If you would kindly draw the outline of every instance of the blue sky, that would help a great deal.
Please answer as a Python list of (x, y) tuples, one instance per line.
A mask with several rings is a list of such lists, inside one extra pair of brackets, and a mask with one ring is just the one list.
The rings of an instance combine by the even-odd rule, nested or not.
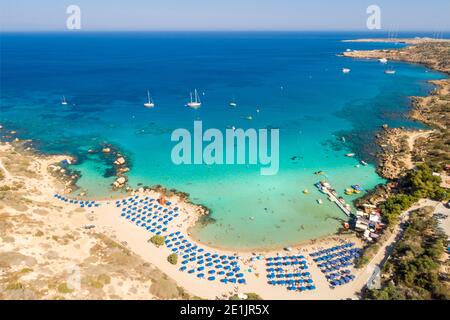
[(23, 0), (0, 0), (0, 23), (3, 31), (65, 31), (67, 15), (65, 11), (68, 5), (75, 4), (82, 9), (82, 31), (109, 30), (366, 30), (366, 8), (373, 3), (381, 7), (382, 30), (415, 31), (450, 31), (450, 0), (307, 0), (139, 0), (41, 0), (37, 1)]

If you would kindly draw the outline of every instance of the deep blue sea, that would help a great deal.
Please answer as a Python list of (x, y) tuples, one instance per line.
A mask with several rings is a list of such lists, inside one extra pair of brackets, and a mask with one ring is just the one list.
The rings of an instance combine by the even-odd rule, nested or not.
[[(80, 187), (94, 197), (108, 197), (114, 177), (105, 177), (108, 167), (97, 157), (86, 152), (104, 142), (118, 146), (131, 159), (130, 186), (159, 184), (190, 193), (191, 201), (209, 206), (216, 222), (193, 230), (196, 237), (213, 245), (251, 248), (266, 246), (285, 245), (335, 232), (345, 215), (316, 191), (313, 184), (320, 178), (313, 173), (322, 170), (335, 188), (341, 193), (352, 184), (359, 184), (367, 190), (384, 181), (375, 173), (373, 163), (375, 151), (374, 137), (384, 123), (393, 126), (421, 127), (404, 117), (409, 107), (409, 96), (426, 94), (432, 87), (426, 81), (444, 77), (421, 66), (401, 63), (389, 63), (398, 73), (389, 76), (384, 73), (386, 66), (376, 61), (347, 59), (337, 55), (347, 49), (354, 50), (399, 47), (400, 44), (344, 43), (340, 40), (370, 37), (374, 35), (351, 33), (123, 33), (45, 33), (23, 34), (5, 33), (1, 35), (1, 125), (18, 131), (19, 138), (32, 138), (41, 151), (51, 153), (69, 153), (79, 157), (80, 163), (71, 167), (81, 171)], [(280, 170), (276, 176), (260, 176), (259, 166), (251, 165), (180, 165), (172, 165), (170, 133), (177, 128), (192, 129), (194, 120), (203, 120), (203, 128), (280, 128)], [(195, 111), (184, 106), (194, 88), (199, 90), (203, 105)], [(148, 89), (157, 106), (153, 109), (143, 108)], [(373, 164), (367, 166), (357, 166), (361, 159)], [(66, 107), (60, 103), (63, 94), (69, 103)], [(344, 157), (349, 151), (358, 154), (355, 158)], [(229, 102), (234, 99), (239, 105), (230, 109)], [(343, 67), (352, 69), (348, 75), (341, 72)], [(316, 199), (324, 199), (320, 206)]]

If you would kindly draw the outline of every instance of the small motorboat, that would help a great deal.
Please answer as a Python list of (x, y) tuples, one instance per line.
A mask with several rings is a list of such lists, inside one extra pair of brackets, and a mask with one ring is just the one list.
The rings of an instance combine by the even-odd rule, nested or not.
[(346, 157), (354, 157), (355, 155), (355, 153), (348, 153), (347, 152)]
[(343, 68), (342, 71), (344, 74), (350, 73), (351, 69), (347, 68)]

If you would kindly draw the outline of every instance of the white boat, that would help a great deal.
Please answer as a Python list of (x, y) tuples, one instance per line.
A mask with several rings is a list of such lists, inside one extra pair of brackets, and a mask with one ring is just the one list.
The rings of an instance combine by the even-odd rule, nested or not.
[(355, 155), (355, 153), (348, 153), (347, 152), (346, 157), (354, 157)]
[(189, 107), (195, 109), (201, 107), (201, 102), (199, 97), (198, 94), (197, 90), (195, 88), (194, 93), (194, 98), (191, 91), (190, 96), (190, 102), (189, 102), (185, 105)]
[(391, 69), (387, 69), (386, 71), (385, 69), (385, 74), (391, 74), (389, 75), (394, 74), (397, 72), (395, 70)]
[(379, 62), (385, 64), (389, 61), (385, 58), (381, 58), (380, 60), (379, 58)]
[(317, 199), (317, 203), (319, 204), (323, 204), (323, 203), (322, 199)]
[(67, 105), (68, 104), (65, 98), (65, 96), (62, 96), (61, 104), (63, 105)]
[(347, 68), (343, 68), (342, 71), (344, 73), (350, 73), (351, 69)]
[(366, 166), (369, 164), (363, 160), (360, 161), (362, 165), (363, 164), (365, 166)]
[(155, 105), (151, 98), (149, 91), (147, 91), (148, 98), (148, 102), (144, 103), (144, 106), (148, 108), (153, 108)]

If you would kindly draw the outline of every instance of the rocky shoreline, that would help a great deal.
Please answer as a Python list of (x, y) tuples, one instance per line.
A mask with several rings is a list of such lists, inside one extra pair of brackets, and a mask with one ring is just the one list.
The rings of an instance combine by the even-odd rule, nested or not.
[[(412, 108), (408, 116), (412, 119), (423, 123), (432, 128), (434, 131), (414, 131), (403, 128), (389, 128), (384, 125), (383, 130), (377, 137), (377, 143), (382, 151), (377, 155), (378, 161), (377, 170), (380, 175), (390, 180), (394, 180), (402, 177), (407, 169), (411, 169), (411, 165), (425, 158), (428, 153), (422, 140), (438, 139), (442, 141), (447, 135), (447, 130), (449, 122), (450, 102), (449, 96), (450, 88), (450, 79), (446, 79), (429, 81), (437, 87), (427, 97), (411, 97), (412, 103)], [(398, 49), (356, 51), (344, 52), (341, 56), (360, 59), (383, 59), (420, 64), (439, 72), (450, 75), (450, 41), (446, 40), (441, 41), (425, 38), (416, 39), (370, 39), (350, 40), (345, 42), (387, 42), (405, 43), (410, 46)]]
[[(386, 184), (378, 186), (367, 194), (355, 201), (355, 206), (363, 209), (369, 205), (379, 211), (385, 220), (390, 220), (385, 215), (392, 212), (383, 210), (383, 205), (394, 199), (406, 198), (404, 192), (408, 190), (408, 176), (413, 169), (423, 164), (431, 168), (432, 175), (436, 175), (445, 179), (450, 163), (450, 154), (448, 125), (450, 121), (450, 78), (429, 81), (437, 87), (424, 97), (411, 97), (411, 109), (408, 115), (411, 119), (426, 124), (431, 130), (410, 130), (403, 128), (390, 128), (384, 124), (383, 130), (377, 137), (377, 143), (381, 150), (377, 156), (378, 161), (377, 170), (380, 175), (388, 179)], [(404, 39), (400, 40), (390, 39), (361, 39), (352, 42), (401, 42), (410, 45), (400, 49), (357, 51), (349, 51), (342, 54), (342, 56), (360, 59), (382, 59), (380, 62), (389, 60), (420, 64), (439, 72), (450, 75), (450, 41), (439, 41), (431, 39)], [(398, 231), (398, 224), (391, 224), (387, 229), (386, 227), (375, 242), (369, 242), (364, 249), (362, 257), (358, 260), (357, 267), (362, 267), (375, 256), (391, 236), (393, 231)], [(402, 218), (407, 219), (407, 214)]]

